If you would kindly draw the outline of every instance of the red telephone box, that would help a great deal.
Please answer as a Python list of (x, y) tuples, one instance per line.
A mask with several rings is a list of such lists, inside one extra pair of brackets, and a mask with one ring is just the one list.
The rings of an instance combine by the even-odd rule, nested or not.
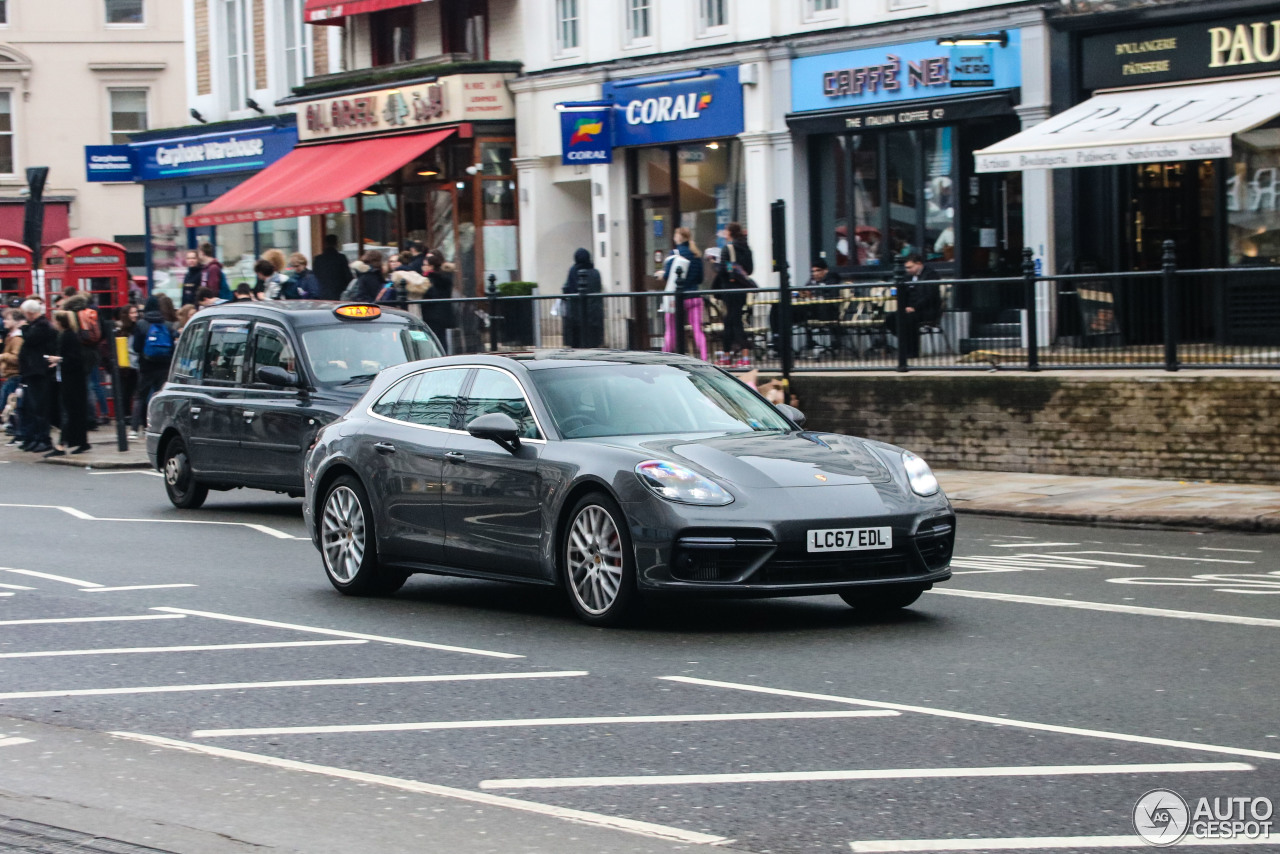
[(14, 241), (0, 239), (0, 303), (6, 306), (15, 298), (26, 298), (34, 293), (32, 265), (32, 250), (25, 245)]
[(67, 238), (45, 247), (43, 257), (46, 303), (50, 304), (53, 296), (60, 295), (68, 285), (93, 296), (100, 308), (120, 307), (128, 303), (131, 276), (126, 265), (126, 249), (118, 243), (86, 238)]

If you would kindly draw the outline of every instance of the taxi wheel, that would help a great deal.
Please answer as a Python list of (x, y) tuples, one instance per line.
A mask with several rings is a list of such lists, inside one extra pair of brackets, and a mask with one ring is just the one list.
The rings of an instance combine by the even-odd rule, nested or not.
[(616, 503), (603, 493), (592, 493), (581, 498), (570, 511), (561, 546), (561, 559), (570, 601), (579, 618), (593, 626), (614, 626), (625, 622), (634, 612), (638, 599), (634, 558), (626, 518)]
[(196, 481), (184, 442), (179, 438), (174, 438), (166, 446), (162, 468), (167, 494), (173, 505), (182, 509), (195, 509), (200, 507), (207, 498), (208, 488)]
[(328, 578), (336, 589), (347, 595), (389, 595), (399, 589), (409, 577), (407, 572), (385, 569), (379, 566), (372, 508), (363, 485), (355, 476), (345, 475), (332, 482), (325, 496), (319, 520), (321, 554)]
[(870, 587), (843, 592), (839, 594), (846, 603), (859, 611), (870, 613), (883, 613), (905, 608), (913, 604), (929, 588), (919, 585), (889, 585), (878, 587)]

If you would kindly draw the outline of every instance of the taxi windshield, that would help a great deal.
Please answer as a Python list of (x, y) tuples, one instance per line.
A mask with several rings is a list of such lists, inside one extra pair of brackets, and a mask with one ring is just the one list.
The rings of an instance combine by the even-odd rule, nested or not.
[(431, 334), (425, 329), (394, 323), (345, 322), (340, 324), (302, 330), (301, 337), (307, 361), (317, 382), (321, 384), (342, 384), (360, 380), (370, 380), (382, 369), (411, 361), (436, 357), (442, 354)]

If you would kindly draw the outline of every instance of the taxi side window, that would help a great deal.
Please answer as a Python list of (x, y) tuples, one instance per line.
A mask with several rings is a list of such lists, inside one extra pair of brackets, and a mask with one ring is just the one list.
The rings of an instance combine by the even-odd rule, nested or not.
[(385, 417), (416, 425), (440, 428), (449, 428), (460, 391), (468, 369), (447, 369), (420, 373), (410, 377), (388, 390), (373, 406), (374, 412)]
[(283, 330), (279, 328), (259, 323), (254, 330), (254, 370), (252, 375), (256, 377), (257, 368), (278, 367), (295, 374), (298, 368), (294, 349)]
[(528, 439), (541, 438), (527, 400), (518, 382), (509, 374), (496, 370), (479, 370), (466, 400), (463, 420), (464, 426), (484, 414), (501, 413), (509, 415), (521, 429), (520, 437)]
[(248, 323), (243, 322), (216, 322), (211, 325), (208, 344), (206, 349), (203, 370), (204, 382), (223, 385), (230, 384), (239, 384), (244, 381), (246, 353), (249, 335)]
[(200, 381), (201, 358), (203, 354), (208, 331), (208, 323), (190, 323), (180, 334), (174, 361), (173, 374), (175, 381)]

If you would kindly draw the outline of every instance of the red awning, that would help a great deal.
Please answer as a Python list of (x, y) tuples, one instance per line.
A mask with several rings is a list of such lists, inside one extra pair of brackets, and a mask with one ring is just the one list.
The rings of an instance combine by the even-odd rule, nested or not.
[(344, 17), (417, 4), (428, 0), (306, 0), (304, 11), (304, 21), (313, 24), (341, 24)]
[(435, 146), (455, 132), (454, 127), (432, 132), (310, 146), (296, 149), (184, 220), (188, 227), (334, 213), (344, 211), (344, 200), (376, 183)]

